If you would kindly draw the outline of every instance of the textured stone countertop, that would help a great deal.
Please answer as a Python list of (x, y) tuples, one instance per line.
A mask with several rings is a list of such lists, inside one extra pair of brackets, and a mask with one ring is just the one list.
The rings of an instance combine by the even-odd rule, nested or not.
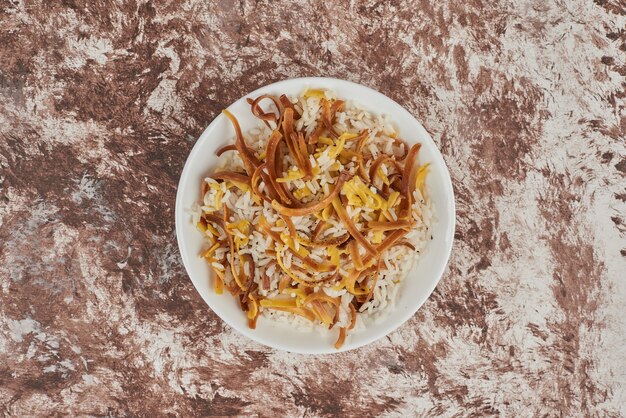
[[(343, 1), (281, 3), (212, 1), (2, 0), (0, 4), (0, 415), (215, 416), (479, 416), (618, 416), (626, 414), (626, 7), (622, 0), (416, 1), (411, 3)], [(352, 80), (378, 90), (405, 106), (430, 132), (448, 163), (456, 192), (457, 232), (450, 264), (434, 294), (412, 319), (386, 338), (356, 351), (319, 357), (288, 354), (256, 344), (226, 326), (202, 301), (183, 270), (174, 234), (174, 202), (178, 178), (188, 154), (201, 132), (225, 106), (259, 86), (291, 77), (320, 75)]]

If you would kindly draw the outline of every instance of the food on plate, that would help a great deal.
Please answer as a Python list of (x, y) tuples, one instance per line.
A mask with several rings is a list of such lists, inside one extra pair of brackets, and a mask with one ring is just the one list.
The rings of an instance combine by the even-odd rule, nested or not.
[(328, 328), (337, 333), (335, 348), (341, 348), (350, 330), (361, 327), (392, 308), (399, 285), (431, 237), (431, 206), (425, 185), (429, 165), (418, 163), (420, 144), (410, 146), (400, 138), (387, 117), (372, 114), (351, 101), (337, 98), (332, 91), (308, 89), (297, 97), (264, 95), (247, 99), (251, 112), (258, 120), (258, 126), (244, 134), (235, 115), (227, 110), (222, 111), (234, 128), (235, 140), (216, 151), (221, 161), (204, 181), (193, 221), (206, 236), (207, 246), (202, 254), (214, 272), (214, 289), (217, 294), (229, 293), (236, 298), (248, 320), (249, 327), (254, 329), (260, 316), (287, 322), (296, 327), (308, 325)]

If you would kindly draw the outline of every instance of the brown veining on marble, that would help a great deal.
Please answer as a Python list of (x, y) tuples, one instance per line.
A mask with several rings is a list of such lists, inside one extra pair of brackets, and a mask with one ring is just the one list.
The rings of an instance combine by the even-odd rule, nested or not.
[[(94, 415), (127, 416), (484, 416), (618, 416), (626, 414), (626, 318), (623, 314), (626, 289), (626, 8), (621, 1), (477, 1), (345, 2), (183, 1), (149, 2), (8, 0), (0, 3), (0, 411), (5, 416)], [(174, 234), (173, 210), (178, 176), (197, 137), (222, 108), (257, 87), (282, 79), (303, 76), (335, 76), (368, 85), (395, 99), (417, 117), (437, 142), (451, 171), (457, 199), (457, 232), (452, 258), (442, 281), (424, 307), (400, 329), (370, 346), (333, 356), (305, 357), (271, 350), (239, 336), (206, 307), (182, 269)]]

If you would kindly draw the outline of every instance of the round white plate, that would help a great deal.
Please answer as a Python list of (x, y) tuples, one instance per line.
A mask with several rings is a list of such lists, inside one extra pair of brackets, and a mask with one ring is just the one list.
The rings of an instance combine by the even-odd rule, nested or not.
[(367, 87), (351, 82), (329, 78), (300, 78), (281, 81), (261, 88), (236, 101), (228, 108), (238, 119), (244, 133), (256, 125), (257, 119), (253, 117), (244, 98), (268, 93), (278, 95), (283, 93), (296, 96), (309, 87), (333, 90), (338, 98), (355, 100), (361, 106), (375, 113), (388, 115), (402, 138), (410, 145), (416, 142), (423, 144), (419, 153), (419, 164), (430, 163), (431, 167), (426, 183), (429, 189), (436, 220), (433, 226), (433, 238), (419, 260), (407, 274), (399, 290), (395, 309), (382, 319), (363, 330), (353, 330), (349, 332), (344, 345), (339, 351), (334, 348), (337, 330), (319, 332), (315, 331), (299, 331), (260, 317), (255, 330), (248, 329), (246, 314), (239, 308), (238, 303), (230, 294), (216, 295), (213, 290), (210, 268), (199, 255), (207, 246), (203, 236), (191, 222), (191, 217), (187, 211), (199, 198), (202, 181), (217, 163), (216, 150), (227, 143), (233, 143), (234, 133), (232, 126), (226, 117), (221, 114), (215, 118), (198, 139), (185, 164), (178, 187), (175, 212), (177, 240), (186, 270), (194, 285), (209, 307), (229, 325), (247, 337), (268, 346), (292, 352), (316, 354), (331, 353), (353, 349), (370, 343), (390, 333), (410, 318), (432, 293), (443, 273), (451, 252), (455, 225), (455, 208), (452, 184), (446, 165), (432, 138), (417, 120), (399, 104), (382, 94)]

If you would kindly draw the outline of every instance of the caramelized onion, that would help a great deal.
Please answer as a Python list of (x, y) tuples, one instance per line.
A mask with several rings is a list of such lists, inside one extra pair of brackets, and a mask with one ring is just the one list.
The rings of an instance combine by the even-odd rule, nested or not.
[(276, 252), (276, 260), (281, 269), (292, 279), (298, 283), (304, 286), (311, 287), (315, 287), (321, 282), (325, 281), (327, 279), (316, 280), (312, 280), (308, 278), (302, 278), (295, 274), (292, 270), (297, 271), (301, 273), (306, 275), (308, 273), (294, 264), (293, 263), (289, 269), (283, 263), (279, 248)]
[(220, 148), (216, 151), (216, 156), (219, 157), (224, 153), (228, 151), (238, 150), (234, 144), (228, 144), (230, 145), (226, 145)]
[(336, 349), (339, 349), (344, 345), (346, 336), (346, 328), (342, 327), (340, 327), (339, 331), (339, 335), (337, 340), (334, 345)]
[[(253, 115), (260, 119), (265, 123), (268, 128), (272, 128), (268, 122), (272, 121), (277, 124), (278, 124), (280, 120), (283, 113), (283, 105), (280, 99), (274, 96), (267, 94), (260, 96), (253, 100), (248, 98), (247, 101), (251, 106), (251, 108)], [(258, 103), (265, 99), (270, 99), (274, 104), (278, 112), (278, 115), (272, 112), (264, 112)]]
[(256, 268), (253, 258), (250, 254), (244, 254), (242, 257), (244, 261), (241, 266), (242, 272), (245, 272), (245, 261), (248, 262), (249, 268), (248, 272), (248, 276), (246, 284), (246, 290), (244, 294), (244, 301), (246, 300), (252, 288), (258, 286), (254, 281), (255, 272)]
[(234, 128), (236, 135), (235, 145), (246, 168), (247, 173), (251, 176), (258, 165), (259, 164), (258, 160), (250, 150), (245, 143), (241, 129), (237, 119), (231, 112), (225, 109), (221, 112), (226, 115), (231, 122)]
[(250, 178), (246, 175), (240, 173), (229, 171), (223, 171), (212, 174), (210, 177), (220, 180), (227, 180), (241, 183), (250, 185)]
[(333, 129), (332, 125), (331, 114), (331, 106), (329, 101), (323, 100), (321, 103), (321, 121), (325, 129), (329, 131), (329, 135), (335, 140), (338, 136), (337, 132)]
[(401, 171), (397, 173), (393, 173), (388, 176), (390, 184), (390, 185), (393, 189), (401, 191), (401, 187), (402, 175)]
[(382, 259), (383, 258), (379, 259), (377, 264), (375, 278), (373, 283), (370, 288), (369, 292), (368, 292), (366, 297), (364, 303), (367, 303), (373, 295), (373, 293), (377, 284), (380, 274), (380, 268), (382, 263)]
[(287, 275), (283, 275), (279, 281), (278, 288), (279, 293), (281, 293), (288, 287), (291, 282), (291, 278)]
[(324, 220), (320, 220), (314, 230), (311, 236), (311, 241), (315, 241), (320, 234), (324, 229), (328, 227), (328, 225)]
[[(309, 257), (303, 257), (297, 254), (293, 251), (290, 251), (294, 257), (298, 258), (302, 263), (316, 272), (320, 273), (325, 272), (336, 271), (336, 266), (329, 263), (319, 263), (315, 261)], [(310, 279), (309, 283), (313, 283), (322, 282), (328, 280), (328, 278), (323, 279), (311, 280)]]
[(338, 307), (335, 311), (335, 312), (332, 323), (328, 326), (328, 329), (332, 329), (337, 323), (339, 319), (340, 310)]
[(355, 306), (351, 303), (349, 305), (351, 317), (351, 322), (348, 328), (346, 329), (351, 330), (356, 326), (357, 312)]
[(312, 145), (316, 145), (318, 142), (319, 138), (323, 132), (324, 130), (324, 125), (322, 122), (318, 122), (318, 124), (315, 129), (310, 135), (307, 142)]
[(331, 106), (327, 100), (322, 105), (322, 121), (325, 128), (329, 131), (329, 135), (334, 139), (338, 139), (339, 135), (336, 131), (333, 126), (333, 122), (336, 112), (343, 106), (344, 102), (341, 100), (335, 100)]
[(355, 288), (356, 284), (362, 276), (366, 276), (370, 274), (376, 270), (372, 267), (370, 267), (361, 271), (356, 270), (352, 270), (349, 275), (344, 278), (345, 287), (348, 292), (354, 295), (364, 295), (368, 293), (366, 290), (358, 290)]
[(412, 226), (412, 222), (405, 220), (400, 220), (396, 221), (385, 222), (377, 221), (371, 221), (367, 223), (368, 228), (372, 230), (385, 231), (394, 230), (398, 229), (409, 228)]
[(229, 210), (225, 203), (223, 206), (223, 217), (222, 224), (226, 233), (229, 245), (230, 253), (230, 264), (231, 272), (235, 281), (241, 290), (244, 290), (244, 287), (240, 280), (240, 278), (235, 265), (235, 251), (233, 238), (230, 232), (225, 226), (228, 221), (229, 217)]
[(358, 244), (356, 240), (355, 240), (348, 242), (348, 249), (350, 253), (350, 255), (355, 267), (358, 270), (363, 270), (364, 267), (362, 258), (359, 251)]
[(404, 246), (412, 250), (412, 251), (416, 251), (416, 247), (412, 244), (406, 240), (405, 240), (398, 242), (392, 246)]
[(417, 143), (411, 147), (408, 153), (407, 158), (402, 175), (401, 191), (405, 196), (406, 200), (405, 204), (408, 211), (408, 217), (410, 217), (412, 203), (413, 199), (411, 187), (411, 175), (413, 171), (417, 158), (417, 154), (421, 148), (421, 144)]
[(256, 329), (256, 325), (258, 317), (258, 313), (254, 318), (250, 319), (249, 317), (248, 320), (248, 325), (250, 329)]
[(329, 303), (337, 307), (339, 307), (340, 303), (340, 301), (338, 297), (331, 297), (322, 292), (318, 292), (316, 293), (312, 293), (306, 297), (303, 301), (303, 305), (306, 305), (310, 303), (315, 300), (318, 300)]
[(298, 150), (302, 163), (303, 167), (302, 168), (305, 174), (305, 179), (310, 179), (313, 174), (313, 170), (310, 161), (308, 157), (308, 151), (304, 137), (301, 131), (296, 134), (291, 134), (296, 136), (294, 140), (295, 144), (295, 148)]
[(399, 144), (401, 144), (403, 149), (403, 153), (399, 156), (395, 156), (395, 161), (401, 162), (402, 161), (406, 158), (408, 154), (409, 148), (408, 144), (404, 141), (398, 138), (394, 138), (394, 143)]
[(410, 184), (410, 179), (414, 166), (415, 166), (417, 154), (422, 146), (419, 143), (412, 146), (409, 151), (407, 157), (407, 161), (404, 167), (402, 175), (402, 192), (406, 194)]
[[(364, 129), (356, 136), (351, 138), (347, 138), (346, 141), (354, 142), (358, 144), (359, 143), (365, 138), (369, 135), (369, 130), (365, 129)], [(361, 151), (356, 151), (359, 152)]]
[(284, 215), (291, 216), (306, 216), (321, 210), (328, 206), (338, 195), (344, 183), (350, 179), (352, 175), (344, 171), (339, 177), (337, 183), (331, 193), (320, 201), (315, 202), (295, 208), (286, 207), (276, 201), (272, 201), (272, 207), (278, 212)]
[(279, 99), (284, 109), (289, 108), (293, 109), (294, 113), (294, 119), (300, 119), (301, 115), (297, 111), (294, 105), (290, 100), (285, 94), (282, 94)]
[(267, 221), (264, 217), (262, 217), (258, 225), (260, 229), (274, 240), (274, 241), (282, 244), (282, 240), (280, 236), (277, 232), (272, 230), (271, 227)]
[(296, 160), (298, 167), (300, 162), (297, 158), (297, 154), (294, 145), (292, 141), (292, 133), (294, 132), (293, 121), (294, 121), (293, 116), (293, 109), (286, 109), (283, 118), (282, 125), (283, 135), (288, 148), (291, 154)]
[(297, 232), (294, 224), (290, 217), (286, 216), (281, 216), (281, 217), (287, 226), (290, 232), (290, 237), (293, 239), (297, 238)]
[(204, 213), (202, 216), (205, 220), (216, 224), (219, 226), (226, 232), (225, 224), (224, 219), (221, 218), (213, 214), (208, 213)]
[(315, 315), (309, 309), (302, 307), (297, 307), (295, 299), (263, 299), (260, 301), (260, 305), (265, 308), (277, 310), (294, 313), (303, 316), (312, 321), (315, 320)]
[(388, 160), (389, 160), (393, 159), (389, 155), (385, 154), (381, 154), (371, 165), (369, 171), (369, 178), (372, 183), (375, 180), (378, 170), (383, 163)]
[(313, 247), (321, 247), (338, 246), (344, 243), (350, 238), (350, 234), (347, 233), (337, 237), (329, 237), (324, 239), (307, 241), (309, 240), (301, 240), (301, 243), (306, 246)]
[[(382, 256), (383, 253), (390, 248), (399, 240), (409, 232), (403, 229), (398, 229), (389, 234), (376, 248), (377, 253)], [(364, 260), (364, 264), (367, 265), (374, 260), (374, 256), (368, 255)]]
[(265, 267), (263, 270), (262, 279), (262, 286), (263, 290), (269, 290), (270, 288), (270, 278), (267, 273), (267, 269), (271, 266), (276, 264), (276, 260), (271, 260)]
[(390, 160), (393, 158), (389, 155), (385, 154), (381, 154), (373, 161), (370, 167), (369, 172), (369, 177), (373, 180), (375, 177), (377, 173), (378, 168), (386, 161)]
[(325, 303), (318, 300), (314, 300), (310, 302), (313, 311), (321, 322), (322, 322), (326, 325), (330, 325), (332, 323), (334, 315), (330, 307)]
[(352, 237), (368, 251), (372, 255), (377, 255), (376, 249), (372, 245), (360, 232), (352, 220), (348, 215), (339, 198), (335, 197), (332, 202), (334, 208), (339, 218), (343, 223), (346, 228)]
[(234, 297), (239, 295), (241, 291), (237, 284), (230, 286), (226, 284), (225, 285), (226, 289), (228, 290), (230, 294)]
[(365, 169), (365, 164), (363, 158), (360, 158), (362, 159), (358, 161), (358, 173), (360, 178), (365, 182), (369, 184), (370, 182), (370, 178), (366, 170)]
[(358, 152), (362, 152), (363, 146), (364, 148), (365, 143), (369, 137), (369, 131), (367, 130), (363, 130), (365, 131), (362, 131), (358, 140), (356, 138), (354, 139), (357, 140), (356, 150)]
[(266, 157), (269, 183), (273, 187), (280, 199), (281, 203), (286, 204), (291, 204), (292, 200), (288, 195), (283, 184), (278, 183), (276, 179), (278, 176), (276, 170), (277, 161), (276, 156), (280, 142), (284, 137), (276, 130), (270, 136), (266, 150)]
[(258, 184), (259, 186), (259, 180), (261, 179), (262, 173), (266, 166), (266, 163), (261, 163), (255, 170), (252, 177), (251, 182), (251, 187), (255, 194), (261, 198), (271, 204), (272, 199), (263, 194), (259, 189)]

